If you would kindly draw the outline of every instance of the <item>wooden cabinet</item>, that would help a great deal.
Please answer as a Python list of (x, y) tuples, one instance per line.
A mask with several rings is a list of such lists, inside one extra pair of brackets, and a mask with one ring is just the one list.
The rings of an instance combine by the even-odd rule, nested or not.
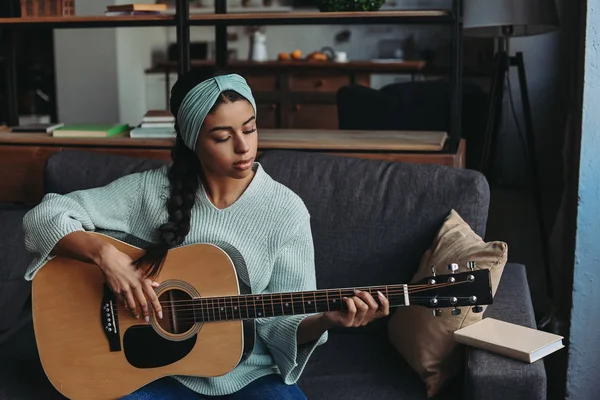
[[(298, 61), (294, 62), (243, 62), (239, 61), (229, 66), (228, 70), (242, 75), (251, 87), (257, 103), (259, 116), (259, 128), (288, 129), (338, 129), (338, 121), (336, 101), (337, 90), (345, 86), (355, 84), (370, 86), (371, 73), (405, 73), (409, 76), (422, 70), (425, 66), (425, 62), (383, 63), (357, 62), (342, 63)], [(149, 104), (167, 104), (166, 100), (160, 99), (165, 96), (164, 88), (172, 86), (176, 78), (173, 65), (164, 64), (146, 71), (147, 76), (155, 76), (155, 78), (147, 78), (147, 82), (152, 83), (151, 89), (153, 94), (146, 96), (154, 100)], [(194, 61), (192, 67), (200, 70), (204, 69), (208, 77), (213, 66), (206, 62)], [(156, 78), (156, 76), (168, 76), (169, 80)], [(157, 94), (162, 86), (163, 94)]]

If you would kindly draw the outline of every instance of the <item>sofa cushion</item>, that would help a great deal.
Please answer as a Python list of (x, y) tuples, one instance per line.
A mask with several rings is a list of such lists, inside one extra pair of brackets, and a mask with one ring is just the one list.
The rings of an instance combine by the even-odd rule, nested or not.
[(114, 154), (72, 150), (65, 150), (52, 154), (49, 158), (46, 165), (44, 178), (45, 192), (63, 194), (78, 190), (104, 186), (121, 177), (130, 174), (160, 167), (167, 162), (164, 161), (123, 156)]
[[(402, 307), (395, 312), (388, 325), (390, 340), (398, 351), (417, 372), (426, 385), (428, 396), (433, 397), (462, 369), (462, 348), (455, 343), (453, 333), (457, 330), (481, 320), (484, 312), (474, 313), (471, 306), (459, 307), (461, 314), (453, 316), (449, 309), (442, 309), (441, 317), (434, 317), (430, 309), (423, 307)], [(431, 246), (424, 254), (419, 268), (412, 280), (413, 284), (431, 275), (431, 267), (435, 266), (439, 274), (448, 274), (446, 266), (455, 262), (459, 268), (457, 273), (469, 271), (467, 262), (472, 261), (476, 263), (476, 269), (486, 269), (490, 271), (490, 280), (492, 296), (495, 294), (507, 260), (508, 245), (502, 241), (486, 242), (474, 232), (453, 209), (442, 225)], [(482, 311), (486, 310), (485, 304)], [(489, 282), (485, 282), (485, 288)]]
[(418, 376), (396, 352), (385, 337), (376, 338), (372, 335), (367, 335), (348, 331), (331, 333), (327, 343), (315, 350), (300, 379), (299, 385), (309, 399), (324, 399), (331, 400), (344, 399), (413, 400), (426, 399), (424, 386)]

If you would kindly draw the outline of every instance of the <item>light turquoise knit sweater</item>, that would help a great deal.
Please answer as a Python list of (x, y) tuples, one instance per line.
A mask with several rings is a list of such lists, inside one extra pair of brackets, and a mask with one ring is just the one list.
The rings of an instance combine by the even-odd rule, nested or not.
[[(240, 280), (249, 285), (254, 293), (316, 290), (314, 255), (309, 213), (301, 199), (288, 188), (272, 179), (259, 163), (254, 163), (256, 175), (241, 197), (226, 209), (218, 209), (212, 204), (201, 185), (192, 214), (192, 227), (183, 245), (202, 242), (234, 246), (243, 258), (248, 272), (239, 269)], [(104, 187), (78, 191), (65, 195), (47, 194), (41, 203), (23, 218), (26, 247), (36, 255), (24, 278), (31, 280), (39, 268), (45, 263), (57, 241), (69, 233), (79, 230), (109, 229), (128, 233), (147, 241), (156, 241), (156, 228), (168, 219), (164, 201), (169, 197), (167, 171), (167, 166), (158, 169), (125, 176)], [(327, 340), (327, 331), (315, 342), (297, 346), (296, 341), (297, 329), (305, 315), (258, 319), (256, 344), (252, 355), (227, 375), (211, 378), (175, 377), (198, 394), (223, 395), (235, 392), (259, 377), (279, 372), (287, 384), (297, 382), (313, 350)]]

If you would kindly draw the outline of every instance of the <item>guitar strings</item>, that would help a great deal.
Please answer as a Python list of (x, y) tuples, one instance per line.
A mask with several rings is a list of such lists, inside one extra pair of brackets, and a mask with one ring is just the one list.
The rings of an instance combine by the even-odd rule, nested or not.
[[(207, 300), (202, 304), (188, 304), (192, 301), (186, 300), (187, 304), (177, 304), (168, 306), (167, 309), (172, 310), (181, 315), (184, 313), (197, 313), (201, 311), (203, 315), (206, 311), (210, 321), (210, 314), (214, 316), (213, 320), (217, 321), (216, 316), (224, 313), (227, 320), (229, 314), (233, 315), (236, 311), (230, 307), (238, 307), (248, 313), (251, 307), (255, 314), (257, 309), (267, 310), (271, 309), (274, 313), (275, 308), (282, 308), (282, 313), (284, 304), (292, 304), (292, 311), (297, 307), (301, 307), (306, 315), (306, 308), (317, 307), (317, 303), (324, 303), (328, 304), (333, 300), (338, 300), (338, 298), (330, 298), (326, 296), (318, 296), (316, 301), (312, 297), (307, 300), (297, 301), (282, 301), (281, 298), (277, 299), (274, 295), (272, 301), (267, 300), (265, 305), (264, 299), (235, 302), (229, 301), (214, 301), (209, 305)], [(393, 290), (388, 292), (388, 299), (392, 301), (399, 298), (403, 298), (404, 294), (404, 290)], [(411, 304), (427, 303), (433, 298), (428, 296), (411, 297)], [(427, 285), (427, 288), (409, 290), (408, 293), (416, 293), (429, 290), (435, 286)], [(442, 297), (436, 297), (436, 299), (441, 300), (456, 298), (457, 299), (467, 299), (471, 297), (461, 297), (463, 296)], [(435, 285), (438, 287), (445, 287), (469, 282), (456, 282)], [(256, 297), (256, 294), (250, 294), (243, 297)], [(345, 307), (345, 302), (341, 300), (340, 304)], [(218, 298), (202, 298), (206, 300)], [(176, 319), (179, 321), (185, 321), (178, 318)]]
[[(176, 323), (196, 323), (211, 322), (230, 321), (248, 319), (259, 319), (264, 317), (267, 318), (282, 316), (289, 316), (303, 314), (312, 314), (317, 312), (309, 311), (287, 315), (285, 314), (270, 314), (263, 316), (256, 315), (256, 311), (254, 311), (255, 316), (242, 316), (243, 313), (238, 312), (236, 317), (233, 312), (226, 313), (214, 313), (205, 315), (209, 318), (205, 318), (204, 314), (197, 318), (195, 314), (192, 313), (192, 310), (188, 310), (184, 311), (178, 311), (175, 317)], [(410, 303), (416, 305), (429, 303), (430, 298), (426, 297), (419, 297), (415, 299), (417, 300)], [(341, 310), (328, 310), (331, 311), (347, 311), (347, 309), (343, 309)], [(447, 300), (451, 297), (445, 298), (437, 298), (441, 300)], [(457, 299), (466, 299), (469, 297), (457, 297)], [(470, 307), (475, 305), (469, 305), (467, 306), (456, 306), (459, 307)]]
[[(269, 294), (270, 293), (227, 296), (203, 297), (190, 299), (169, 301), (159, 301), (160, 305), (173, 306), (177, 307), (181, 305), (202, 307), (202, 303), (213, 302), (238, 305), (255, 304), (256, 301), (262, 302), (267, 301), (268, 303), (275, 302), (289, 303), (303, 301), (322, 301), (331, 298), (338, 299), (343, 296), (340, 292), (350, 292), (346, 297), (354, 295), (354, 289), (349, 288), (343, 289), (327, 289), (327, 293), (318, 290), (313, 292), (314, 294), (305, 294), (302, 300), (297, 300), (298, 292), (293, 292)], [(460, 281), (462, 282), (453, 282), (431, 285), (408, 285), (407, 290), (408, 294), (431, 290), (438, 288), (442, 288), (459, 284), (472, 282)], [(388, 296), (391, 294), (405, 294), (404, 288), (400, 287), (396, 287), (387, 291)], [(381, 286), (375, 286), (364, 289), (359, 287), (357, 290), (368, 291), (372, 296), (376, 293), (370, 293), (375, 288), (384, 288)], [(259, 296), (259, 299), (252, 299)], [(385, 294), (385, 289), (381, 292)]]

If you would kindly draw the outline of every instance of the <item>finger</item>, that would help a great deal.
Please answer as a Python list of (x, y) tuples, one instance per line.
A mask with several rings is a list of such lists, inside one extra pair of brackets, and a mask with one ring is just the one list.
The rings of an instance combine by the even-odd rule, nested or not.
[(127, 307), (131, 312), (134, 317), (139, 319), (139, 312), (137, 309), (133, 294), (128, 290), (122, 290), (121, 295), (125, 298)]
[(375, 313), (379, 307), (378, 303), (376, 302), (370, 293), (366, 291), (362, 291), (357, 295), (368, 305), (370, 314), (371, 313)]
[(135, 297), (146, 322), (149, 322), (149, 314), (148, 303), (144, 294), (143, 290), (142, 285), (138, 285), (134, 290)]
[(356, 296), (352, 298), (355, 304), (357, 311), (354, 321), (354, 326), (361, 326), (369, 309), (368, 305), (360, 298), (360, 297)]
[(155, 281), (153, 281), (151, 285), (152, 285), (152, 287), (156, 288), (160, 286), (160, 283), (159, 283)]
[(379, 306), (370, 293), (366, 291), (362, 291), (357, 294), (358, 298), (359, 296), (368, 307), (363, 317), (362, 322), (363, 326), (367, 324), (373, 320), (377, 311)]
[(382, 292), (378, 291), (378, 297), (380, 301), (381, 305), (380, 311), (383, 317), (389, 315), (389, 303), (388, 299), (384, 296)]
[(357, 311), (356, 305), (355, 305), (354, 301), (350, 298), (344, 297), (344, 301), (346, 302), (347, 310), (346, 316), (343, 321), (344, 326), (350, 326), (356, 315)]
[(147, 280), (144, 286), (144, 291), (152, 306), (155, 312), (161, 320), (163, 316), (162, 311), (162, 309), (159, 300), (153, 288), (155, 282), (149, 283), (151, 282)]

